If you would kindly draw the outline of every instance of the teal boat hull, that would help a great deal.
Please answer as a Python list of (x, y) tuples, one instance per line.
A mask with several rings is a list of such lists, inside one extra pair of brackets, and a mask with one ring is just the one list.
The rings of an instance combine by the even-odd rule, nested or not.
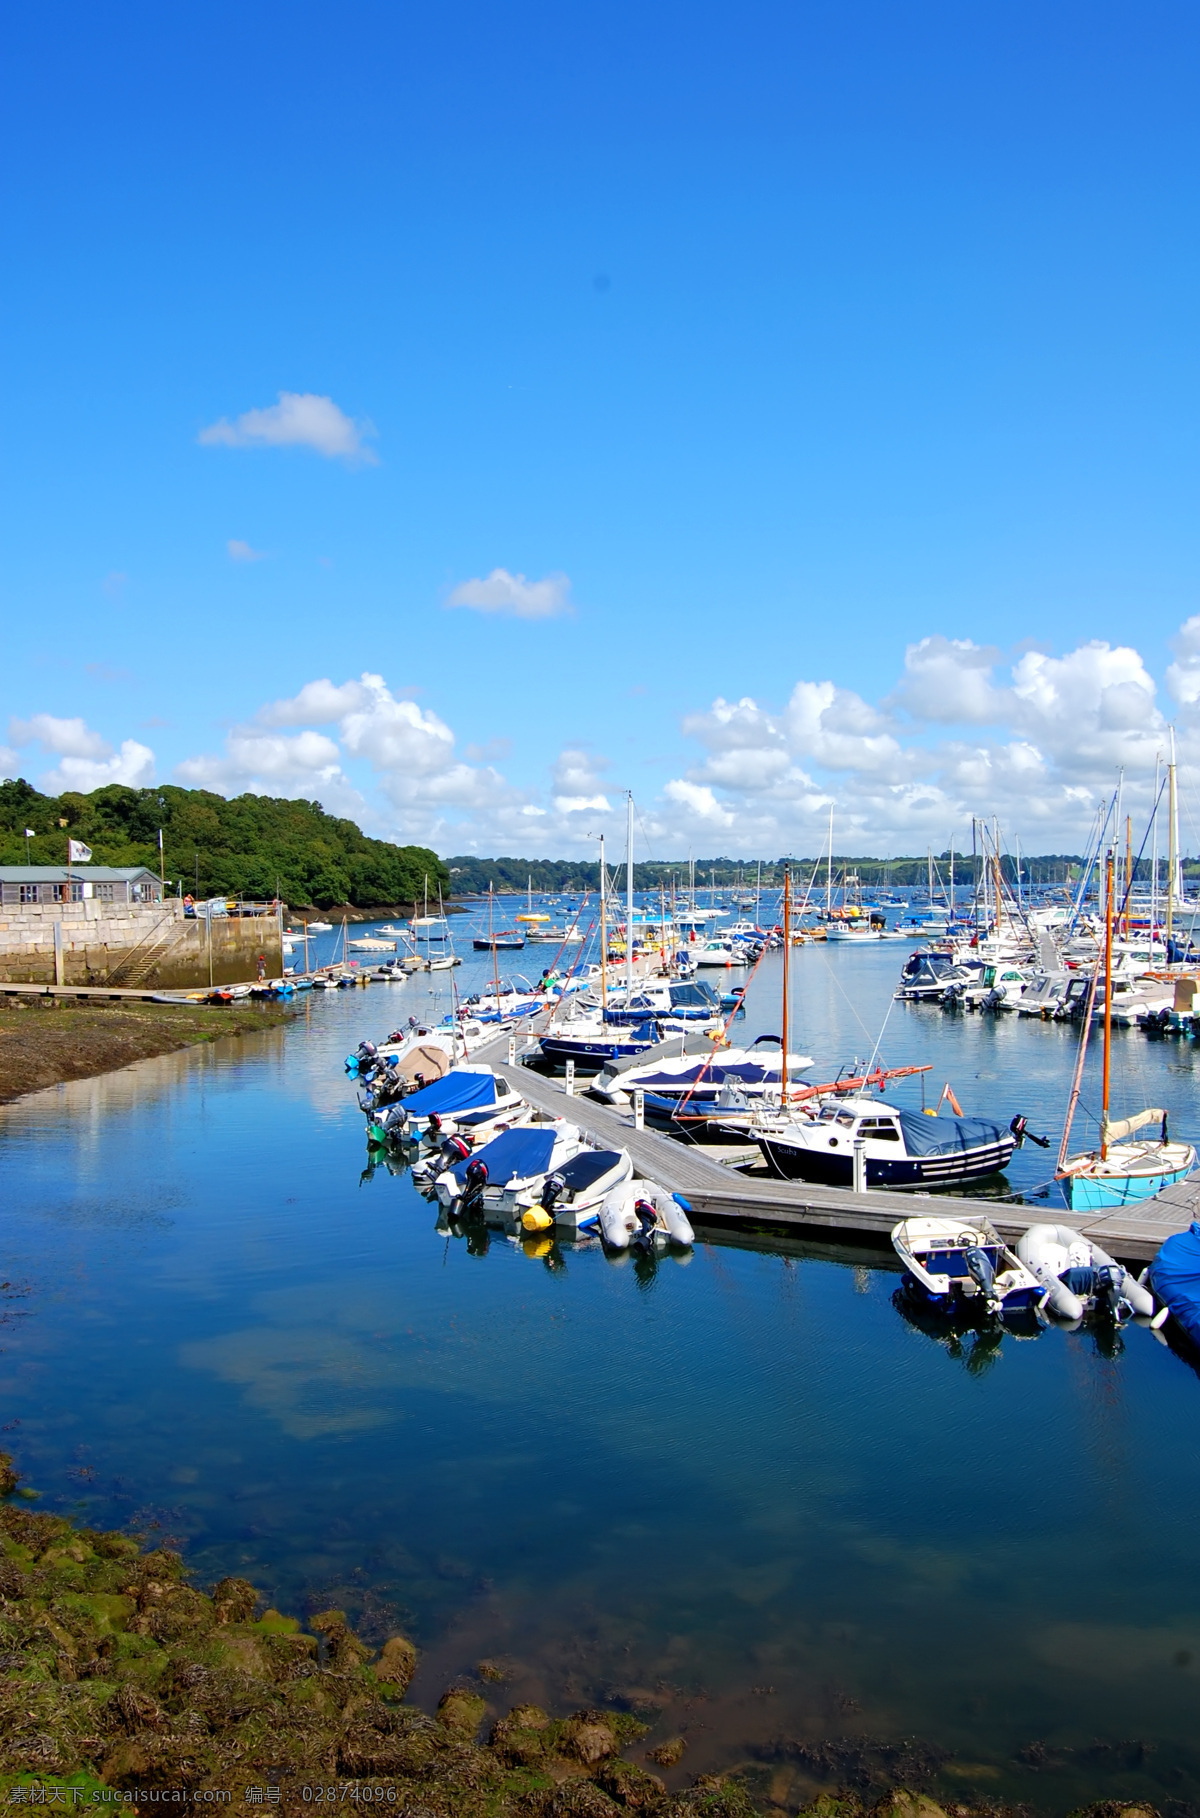
[(1084, 1174), (1071, 1176), (1063, 1181), (1066, 1202), (1072, 1211), (1105, 1211), (1141, 1203), (1153, 1197), (1169, 1186), (1189, 1177), (1194, 1163), (1182, 1167), (1132, 1176), (1095, 1177)]

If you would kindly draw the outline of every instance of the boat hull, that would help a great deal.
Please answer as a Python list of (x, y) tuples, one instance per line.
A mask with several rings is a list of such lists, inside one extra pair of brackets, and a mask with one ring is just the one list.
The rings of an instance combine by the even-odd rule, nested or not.
[(1098, 1211), (1138, 1204), (1152, 1198), (1169, 1186), (1188, 1178), (1195, 1163), (1183, 1166), (1142, 1175), (1105, 1177), (1083, 1174), (1073, 1175), (1064, 1180), (1064, 1195), (1071, 1210)]
[[(866, 1156), (866, 1182), (868, 1189), (901, 1190), (927, 1190), (941, 1186), (954, 1186), (1004, 1171), (1015, 1147), (1015, 1139), (1006, 1138), (973, 1150), (923, 1156)], [(764, 1135), (757, 1139), (770, 1167), (780, 1178), (805, 1180), (814, 1184), (850, 1188), (853, 1183), (853, 1154), (849, 1148), (837, 1154), (796, 1145)]]

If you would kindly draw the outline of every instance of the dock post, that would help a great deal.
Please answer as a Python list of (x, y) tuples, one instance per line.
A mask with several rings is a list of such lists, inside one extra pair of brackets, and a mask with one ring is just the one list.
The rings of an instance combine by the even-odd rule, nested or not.
[(511, 1066), (515, 1065), (516, 1059), (516, 1040), (515, 1036), (510, 1034), (508, 1041), (508, 1065)]
[(575, 1090), (575, 1062), (571, 1057), (566, 1060), (565, 1079), (565, 1084), (564, 1088), (566, 1096), (573, 1097)]
[(865, 1152), (865, 1140), (860, 1137), (856, 1137), (853, 1144), (853, 1175), (852, 1179), (853, 1191), (860, 1193), (865, 1192), (867, 1187), (867, 1172)]
[(634, 1118), (634, 1127), (636, 1131), (643, 1131), (645, 1127), (644, 1090), (638, 1087), (634, 1092), (633, 1098)]

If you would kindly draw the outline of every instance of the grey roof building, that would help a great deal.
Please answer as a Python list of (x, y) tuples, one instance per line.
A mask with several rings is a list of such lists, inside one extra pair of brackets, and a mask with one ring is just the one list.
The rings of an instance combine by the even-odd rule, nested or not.
[(0, 900), (6, 905), (59, 903), (92, 899), (121, 904), (162, 902), (163, 888), (158, 876), (145, 866), (111, 867), (88, 863), (68, 866), (0, 866)]

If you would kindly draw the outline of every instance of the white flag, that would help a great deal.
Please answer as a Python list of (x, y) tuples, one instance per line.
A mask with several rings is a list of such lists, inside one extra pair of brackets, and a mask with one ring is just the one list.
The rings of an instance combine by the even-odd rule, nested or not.
[(36, 837), (36, 830), (25, 828), (25, 835), (26, 838)]
[(69, 849), (68, 856), (69, 862), (89, 862), (92, 858), (92, 849), (82, 842), (69, 839), (68, 844)]

